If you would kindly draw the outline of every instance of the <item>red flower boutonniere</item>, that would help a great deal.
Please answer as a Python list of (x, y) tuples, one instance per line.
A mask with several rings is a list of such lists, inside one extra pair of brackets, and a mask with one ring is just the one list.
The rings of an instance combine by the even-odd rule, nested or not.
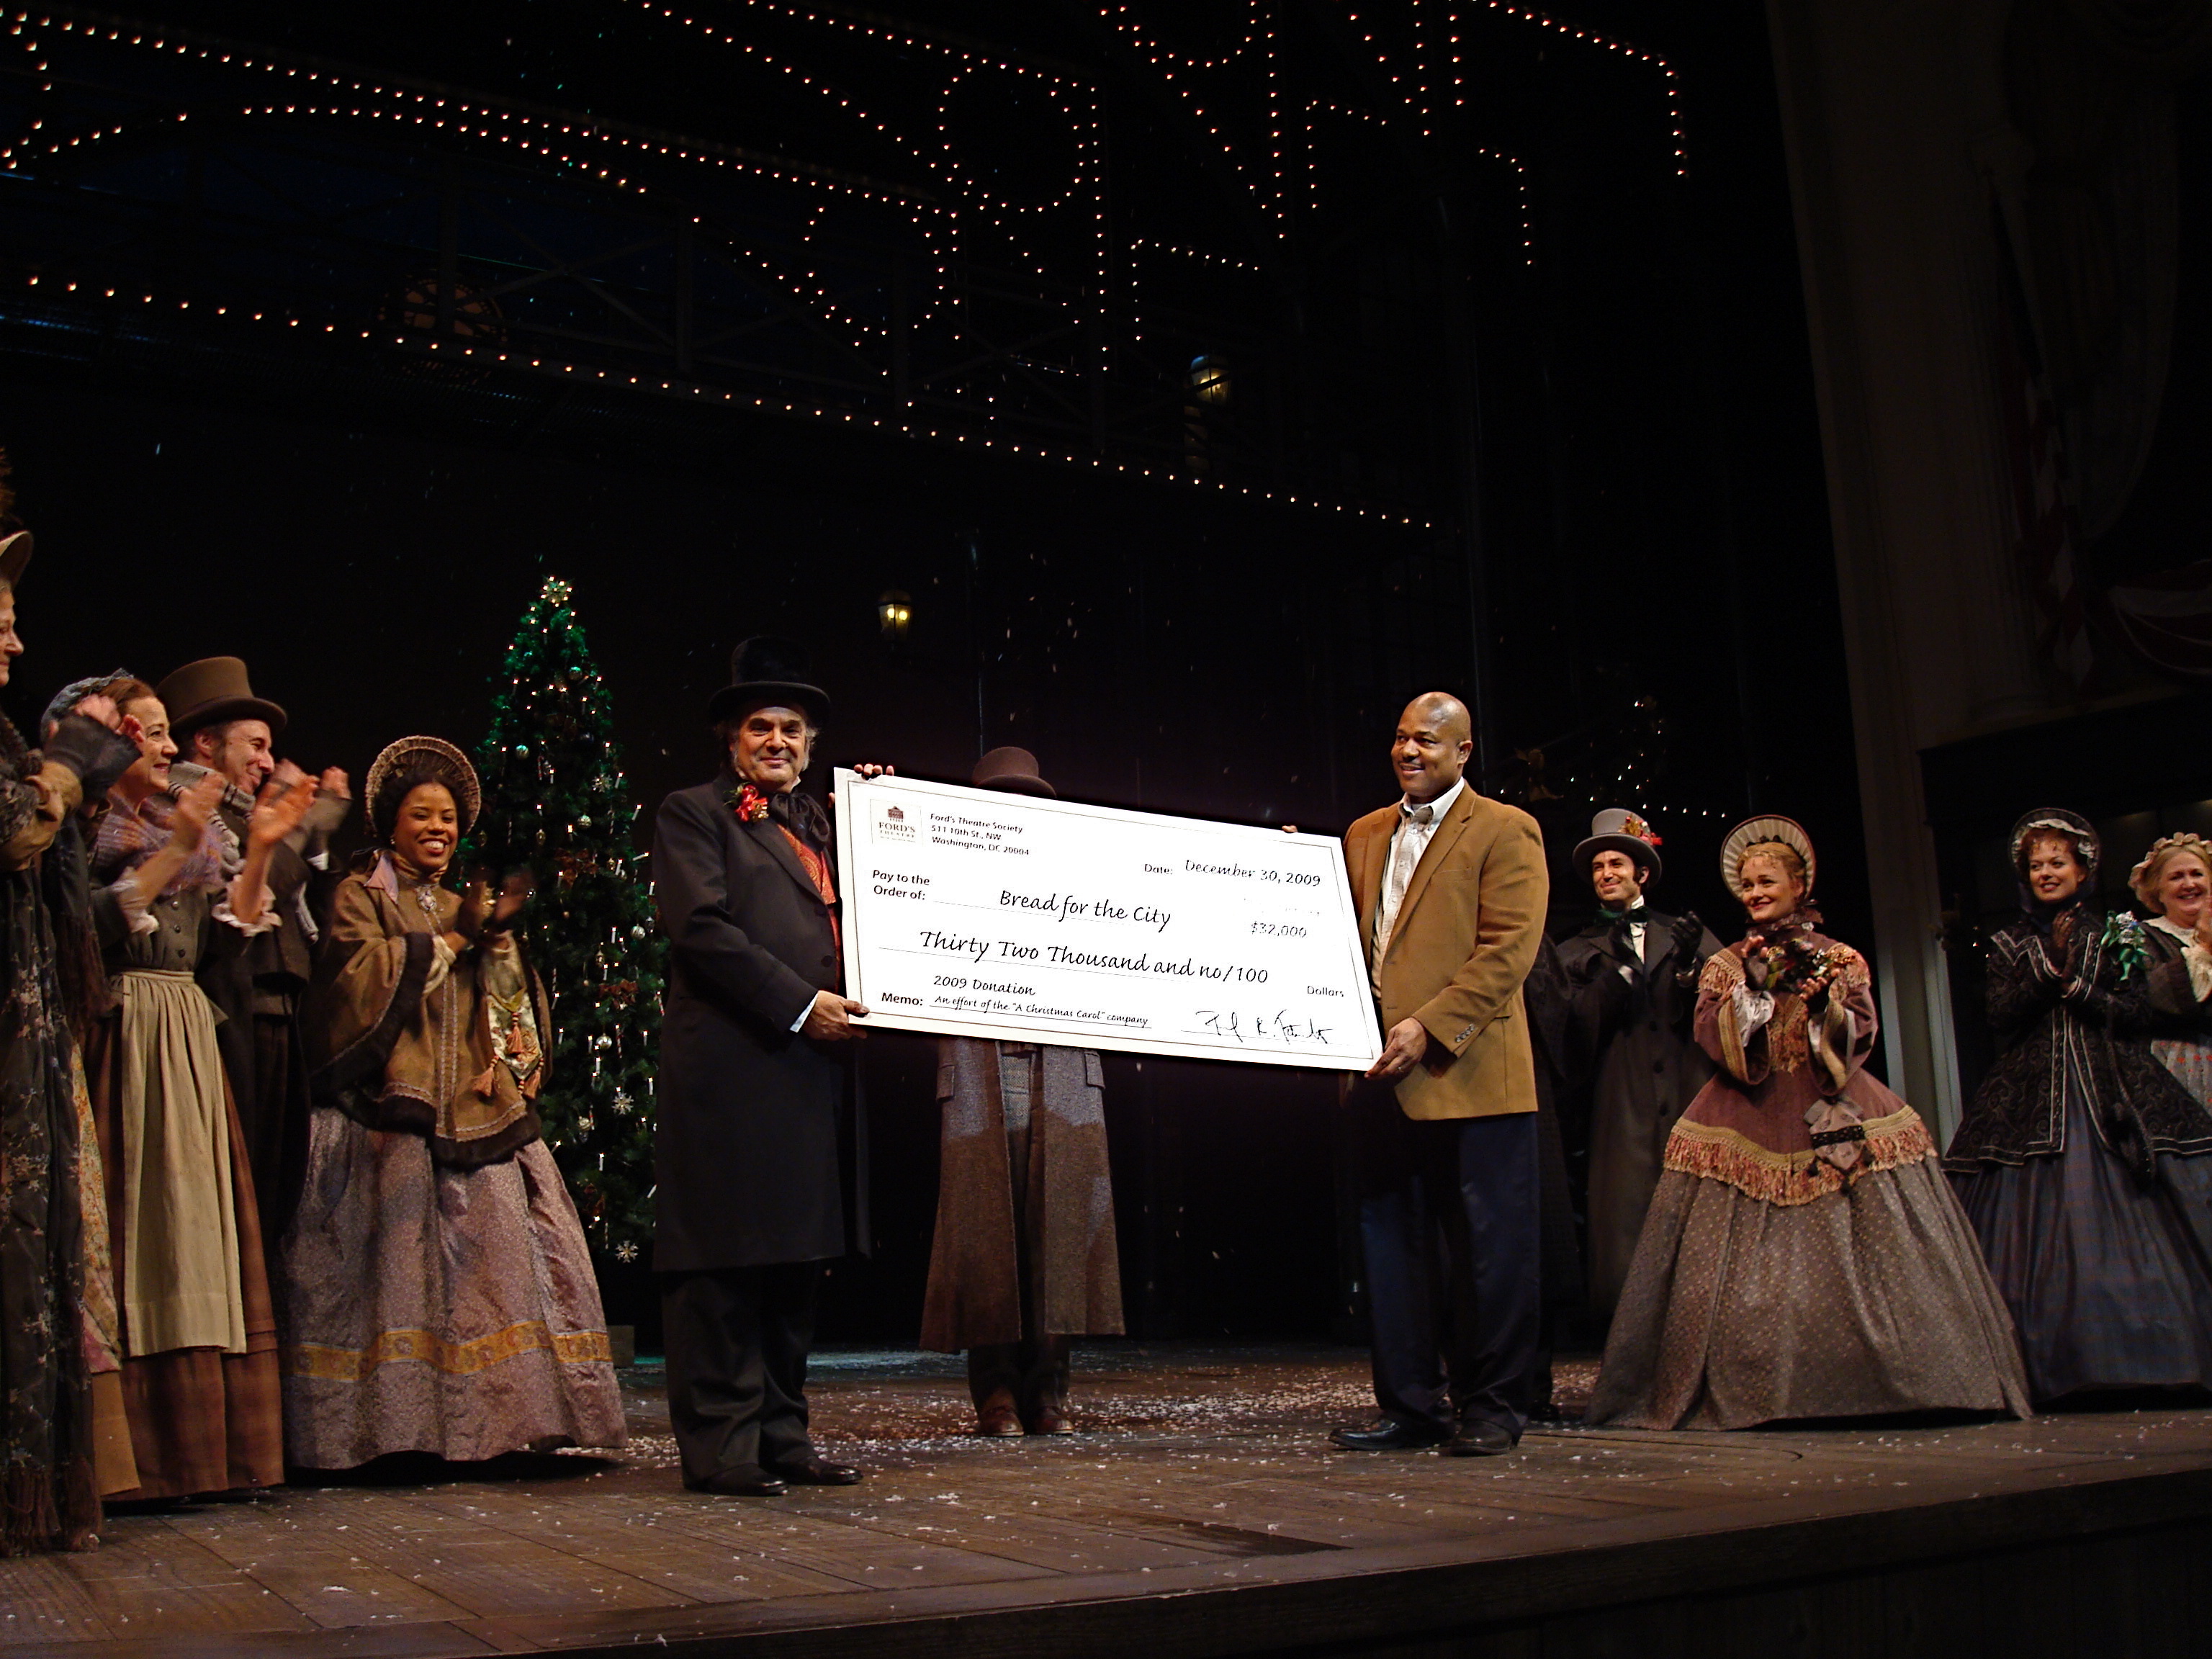
[(754, 786), (746, 783), (738, 791), (732, 801), (733, 808), (739, 821), (746, 823), (765, 821), (769, 816), (769, 805), (768, 798)]

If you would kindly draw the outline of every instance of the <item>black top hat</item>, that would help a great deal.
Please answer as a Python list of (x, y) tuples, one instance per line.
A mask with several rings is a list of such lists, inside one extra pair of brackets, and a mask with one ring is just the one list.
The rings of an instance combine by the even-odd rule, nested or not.
[(769, 636), (754, 636), (740, 643), (732, 653), (732, 684), (716, 694), (708, 707), (708, 724), (717, 724), (754, 708), (774, 704), (797, 706), (817, 726), (827, 721), (833, 708), (826, 692), (811, 682), (804, 648), (791, 641)]
[(1031, 752), (1019, 747), (1006, 746), (992, 750), (979, 760), (970, 779), (975, 787), (1006, 790), (1057, 799), (1055, 790), (1039, 775), (1038, 763)]
[(190, 663), (173, 671), (155, 690), (169, 714), (172, 734), (180, 739), (205, 726), (231, 720), (251, 719), (264, 721), (274, 733), (282, 733), (288, 719), (283, 708), (252, 694), (245, 662), (234, 657), (215, 657)]

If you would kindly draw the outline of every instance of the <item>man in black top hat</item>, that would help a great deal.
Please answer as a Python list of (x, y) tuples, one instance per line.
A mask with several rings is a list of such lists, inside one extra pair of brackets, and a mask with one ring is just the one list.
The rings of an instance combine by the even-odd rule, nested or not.
[(842, 1045), (867, 1010), (842, 995), (837, 907), (827, 814), (798, 788), (831, 704), (787, 642), (755, 637), (732, 653), (732, 683), (714, 698), (708, 713), (725, 750), (723, 769), (709, 782), (669, 795), (657, 813), (652, 866), (659, 918), (672, 949), (657, 1083), (655, 1266), (661, 1274), (671, 1416), (687, 1487), (727, 1495), (776, 1496), (790, 1483), (852, 1485), (861, 1472), (821, 1458), (809, 1437), (804, 1382), (823, 1264), (866, 1239), (863, 1131), (852, 1126), (854, 1205), (848, 1212), (841, 1147), (850, 1092)]
[(1594, 1079), (1589, 1121), (1589, 1243), (1590, 1309), (1595, 1318), (1610, 1321), (1662, 1170), (1665, 1146), (1675, 1121), (1714, 1070), (1690, 1033), (1698, 979), (1705, 960), (1722, 947), (1692, 912), (1674, 917), (1650, 908), (1644, 893), (1662, 874), (1658, 837), (1638, 814), (1617, 808), (1596, 813), (1590, 835), (1575, 848), (1571, 862), (1589, 878), (1599, 907), (1592, 923), (1558, 947), (1571, 1001), (1571, 1042), (1580, 1073)]

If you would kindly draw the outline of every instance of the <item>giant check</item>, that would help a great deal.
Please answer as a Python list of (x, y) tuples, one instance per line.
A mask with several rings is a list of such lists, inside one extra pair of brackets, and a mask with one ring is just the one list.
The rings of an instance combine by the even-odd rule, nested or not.
[(1335, 840), (897, 777), (867, 779), (841, 769), (836, 776), (848, 994), (871, 1008), (866, 1024), (949, 1034), (1287, 1065), (1364, 1070), (1379, 1056), (1379, 1036), (1340, 848)]

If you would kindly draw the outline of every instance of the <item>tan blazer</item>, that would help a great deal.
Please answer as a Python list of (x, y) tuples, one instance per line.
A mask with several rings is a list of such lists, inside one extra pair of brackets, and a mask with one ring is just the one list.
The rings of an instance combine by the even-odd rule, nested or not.
[[(1408, 884), (1380, 971), (1381, 1016), (1385, 1031), (1407, 1018), (1418, 1018), (1434, 1040), (1428, 1058), (1395, 1085), (1401, 1108), (1414, 1120), (1457, 1119), (1536, 1111), (1533, 1052), (1521, 989), (1536, 955), (1547, 902), (1548, 881), (1540, 831), (1528, 813), (1478, 794), (1471, 784), (1463, 789), (1433, 834)], [(1358, 818), (1346, 835), (1345, 848), (1364, 947), (1370, 951), (1391, 839), (1401, 817), (1395, 805)]]

